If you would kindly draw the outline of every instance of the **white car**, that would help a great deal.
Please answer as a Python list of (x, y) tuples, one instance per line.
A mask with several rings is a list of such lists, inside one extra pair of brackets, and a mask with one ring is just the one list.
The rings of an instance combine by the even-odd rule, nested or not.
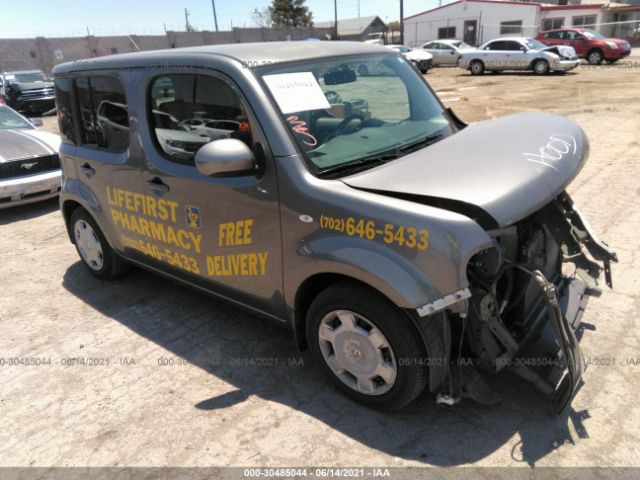
[(581, 63), (572, 47), (560, 45), (549, 47), (532, 38), (516, 37), (502, 37), (487, 42), (478, 48), (465, 51), (458, 62), (459, 67), (469, 70), (474, 75), (482, 75), (485, 71), (520, 70), (531, 70), (537, 74), (546, 74), (552, 71), (565, 72), (575, 68)]
[(403, 55), (406, 59), (412, 62), (421, 73), (426, 74), (431, 67), (432, 69), (433, 57), (430, 53), (420, 49), (414, 49), (401, 45), (390, 45), (388, 47)]
[(61, 187), (61, 173), (58, 153), (60, 142), (60, 137), (51, 133), (37, 130), (35, 125), (42, 125), (41, 119), (29, 120), (16, 112), (6, 105), (0, 103), (0, 210), (9, 207), (52, 198), (58, 195)]
[(461, 56), (464, 51), (475, 48), (460, 40), (450, 39), (444, 39), (442, 40), (435, 40), (424, 44), (420, 47), (433, 56), (433, 66), (456, 66)]

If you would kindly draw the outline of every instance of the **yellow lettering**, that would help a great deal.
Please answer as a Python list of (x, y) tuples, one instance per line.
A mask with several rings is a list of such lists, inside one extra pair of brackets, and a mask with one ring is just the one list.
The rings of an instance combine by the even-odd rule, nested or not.
[(189, 237), (188, 232), (182, 229), (179, 229), (177, 233), (178, 240), (180, 244), (181, 247), (186, 250), (190, 250), (191, 249), (191, 245), (190, 244), (187, 240)]
[(132, 192), (128, 191), (126, 191), (125, 194), (125, 205), (126, 209), (130, 211), (134, 211), (133, 205), (132, 202)]
[(157, 215), (156, 209), (157, 203), (154, 197), (150, 196), (145, 196), (146, 202), (146, 214), (155, 218)]
[(140, 233), (148, 237), (152, 237), (151, 236), (149, 229), (149, 221), (143, 218), (138, 218), (138, 224), (140, 231)]
[(257, 275), (257, 255), (255, 254), (251, 254), (248, 259), (249, 261), (249, 275), (253, 276)]
[(251, 234), (251, 229), (253, 224), (253, 220), (251, 219), (246, 219), (244, 222), (244, 231), (243, 244), (247, 245), (252, 243)]
[(115, 226), (116, 225), (117, 226), (120, 220), (121, 215), (120, 211), (117, 210), (112, 208), (111, 211), (112, 220)]
[(160, 240), (165, 243), (167, 243), (164, 225), (153, 221), (148, 222), (150, 225), (151, 237), (156, 240)]
[(201, 248), (202, 234), (197, 234), (197, 235), (192, 232), (188, 232), (188, 233), (191, 238), (192, 244), (196, 253), (201, 253)]
[(174, 201), (170, 201), (168, 200), (166, 201), (171, 210), (171, 221), (174, 223), (176, 223), (176, 218), (177, 220), (176, 214), (176, 210), (178, 206), (178, 203)]
[(111, 187), (107, 186), (106, 187), (106, 192), (108, 203), (111, 205), (116, 205), (115, 201), (111, 196)]
[(174, 230), (171, 226), (167, 226), (167, 230), (166, 243), (172, 244), (173, 245), (177, 247), (179, 247), (178, 240), (177, 242), (176, 234)]
[(268, 252), (262, 252), (258, 253), (258, 258), (260, 265), (260, 269), (261, 275), (265, 275), (266, 271), (266, 264)]

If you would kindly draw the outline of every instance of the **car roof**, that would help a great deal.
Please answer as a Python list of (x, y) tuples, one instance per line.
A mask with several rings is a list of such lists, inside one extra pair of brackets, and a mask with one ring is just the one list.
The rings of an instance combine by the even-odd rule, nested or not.
[(451, 44), (455, 42), (461, 42), (461, 40), (455, 39), (440, 39), (436, 40), (432, 40), (431, 42), (426, 42), (428, 43), (437, 42), (447, 44)]
[(347, 55), (362, 54), (389, 53), (387, 48), (377, 45), (365, 44), (360, 42), (332, 41), (311, 42), (305, 41), (283, 41), (277, 42), (243, 43), (191, 47), (149, 51), (121, 54), (63, 63), (54, 67), (54, 74), (99, 69), (142, 67), (146, 65), (156, 65), (160, 61), (172, 59), (179, 61), (179, 57), (190, 58), (203, 55), (220, 56), (231, 58), (251, 66), (260, 66), (269, 64)]

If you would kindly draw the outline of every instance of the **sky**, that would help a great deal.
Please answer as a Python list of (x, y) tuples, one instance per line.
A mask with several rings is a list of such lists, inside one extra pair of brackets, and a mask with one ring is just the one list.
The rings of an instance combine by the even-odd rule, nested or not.
[[(214, 30), (214, 25), (211, 0), (92, 0), (32, 0), (14, 1), (5, 0), (0, 13), (0, 38), (11, 38), (41, 36), (76, 36), (87, 35), (87, 28), (92, 35), (153, 34), (163, 34), (165, 26), (170, 30), (183, 30), (185, 23), (184, 8), (188, 10), (190, 23), (199, 29)], [(233, 27), (253, 27), (251, 16), (252, 10), (263, 8), (271, 4), (271, 0), (215, 0), (219, 30), (228, 30)], [(337, 0), (338, 18), (353, 18), (358, 16), (358, 3), (360, 7), (360, 16), (378, 15), (385, 23), (399, 19), (399, 0)], [(333, 0), (306, 0), (306, 5), (312, 10), (314, 21), (333, 20)], [(440, 0), (404, 0), (405, 17), (438, 6)]]

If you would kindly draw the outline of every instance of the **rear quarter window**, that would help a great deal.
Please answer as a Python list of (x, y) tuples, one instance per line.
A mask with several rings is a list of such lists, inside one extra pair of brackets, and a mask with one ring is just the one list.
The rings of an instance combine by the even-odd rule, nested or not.
[(98, 148), (109, 151), (120, 152), (127, 149), (129, 142), (129, 123), (128, 110), (124, 88), (119, 79), (113, 76), (94, 76), (79, 78), (75, 80), (79, 117), (79, 125), (81, 132), (81, 144)]
[(71, 99), (71, 81), (67, 78), (59, 78), (55, 80), (55, 87), (56, 105), (59, 129), (62, 142), (69, 144), (75, 144), (76, 142), (74, 127), (74, 118)]

